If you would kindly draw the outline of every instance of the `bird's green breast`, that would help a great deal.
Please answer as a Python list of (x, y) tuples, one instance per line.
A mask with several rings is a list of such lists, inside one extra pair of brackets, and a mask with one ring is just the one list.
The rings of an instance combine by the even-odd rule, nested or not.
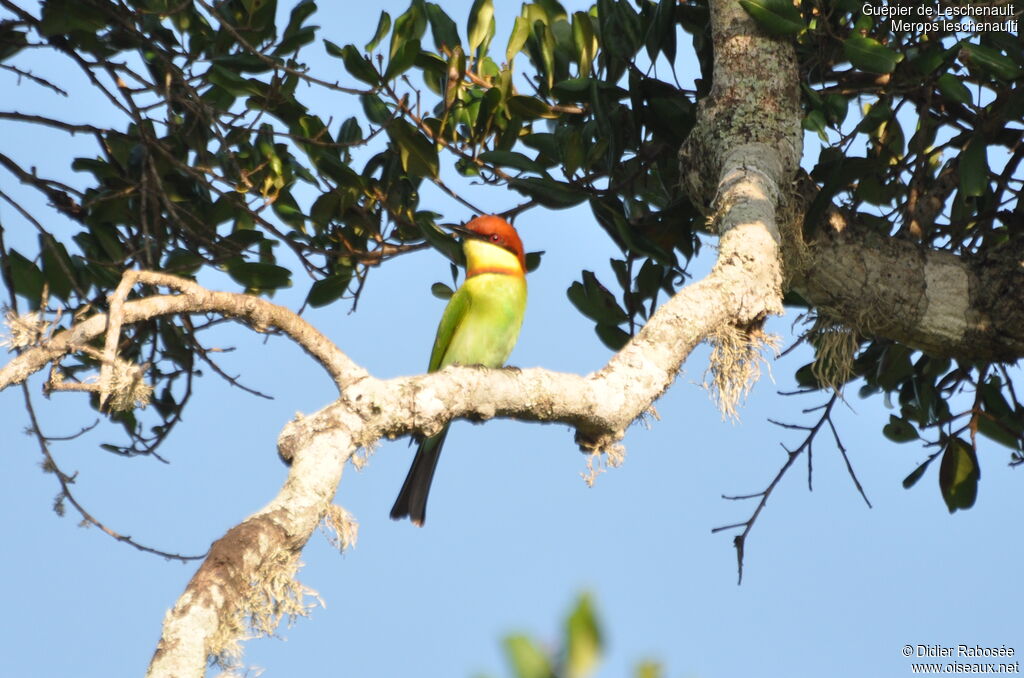
[[(517, 341), (525, 311), (527, 292), (524, 276), (492, 273), (484, 273), (469, 277), (455, 294), (468, 296), (462, 301), (466, 306), (462, 317), (456, 326), (438, 367), (442, 367), (453, 364), (498, 367), (504, 364)], [(454, 296), (450, 303), (456, 303)]]

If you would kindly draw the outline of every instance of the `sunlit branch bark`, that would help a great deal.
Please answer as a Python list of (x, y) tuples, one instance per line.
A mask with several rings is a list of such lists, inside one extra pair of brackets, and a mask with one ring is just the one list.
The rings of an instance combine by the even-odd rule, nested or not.
[(790, 269), (794, 274), (791, 286), (816, 308), (866, 336), (887, 338), (934, 354), (976, 361), (1015, 361), (1024, 355), (1024, 251), (1009, 246), (977, 257), (934, 250), (907, 239), (889, 237), (852, 223), (838, 210), (830, 210), (799, 263)]

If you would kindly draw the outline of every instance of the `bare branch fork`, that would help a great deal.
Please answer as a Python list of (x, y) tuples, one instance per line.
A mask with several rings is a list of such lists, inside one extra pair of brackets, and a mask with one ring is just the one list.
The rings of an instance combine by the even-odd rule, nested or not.
[(798, 430), (806, 432), (806, 436), (799, 446), (793, 449), (782, 446), (788, 457), (765, 489), (753, 494), (741, 495), (723, 495), (723, 499), (738, 501), (757, 499), (758, 503), (749, 518), (745, 521), (713, 528), (711, 533), (716, 533), (729, 530), (742, 530), (734, 537), (733, 542), (737, 556), (738, 584), (742, 582), (746, 541), (769, 499), (783, 478), (801, 455), (806, 452), (808, 461), (808, 489), (811, 490), (813, 444), (815, 439), (827, 423), (838, 450), (843, 458), (849, 475), (857, 490), (869, 508), (873, 507), (854, 470), (832, 419), (832, 409), (841, 398), (840, 391), (834, 391), (828, 401), (823, 404), (804, 410), (804, 414), (820, 410), (822, 413), (816, 423), (809, 426), (769, 420), (773, 424), (789, 430)]

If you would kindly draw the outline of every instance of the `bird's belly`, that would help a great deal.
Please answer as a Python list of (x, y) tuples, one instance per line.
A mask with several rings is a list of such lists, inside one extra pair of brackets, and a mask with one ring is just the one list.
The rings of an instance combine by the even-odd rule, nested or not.
[(453, 335), (450, 346), (442, 361), (442, 366), (454, 364), (498, 367), (504, 365), (518, 338), (525, 306), (525, 284), (506, 284), (510, 282), (521, 283), (521, 281), (487, 281), (474, 278), (469, 283), (480, 283), (469, 290), (472, 295), (471, 309)]

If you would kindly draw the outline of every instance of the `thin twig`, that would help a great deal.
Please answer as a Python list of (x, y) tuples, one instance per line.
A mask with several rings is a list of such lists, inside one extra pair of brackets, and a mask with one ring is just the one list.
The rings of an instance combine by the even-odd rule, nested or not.
[(141, 551), (184, 562), (203, 559), (207, 554), (194, 555), (190, 556), (172, 553), (144, 545), (136, 541), (130, 536), (121, 534), (110, 528), (87, 511), (70, 490), (70, 485), (75, 482), (76, 475), (70, 475), (61, 470), (54, 459), (47, 443), (49, 439), (42, 433), (35, 413), (27, 383), (23, 381), (21, 385), (26, 407), (31, 423), (30, 431), (36, 439), (44, 459), (44, 469), (53, 472), (57, 478), (61, 488), (54, 506), (61, 504), (65, 499), (77, 510), (85, 524), (94, 526), (116, 540), (127, 544)]
[(68, 92), (46, 79), (12, 65), (6, 64), (0, 64), (0, 69), (7, 70), (12, 72), (18, 75), (18, 77), (22, 77), (51, 90), (56, 93), (65, 97), (69, 96)]
[(192, 340), (192, 345), (196, 350), (200, 358), (217, 374), (231, 385), (256, 396), (272, 401), (274, 397), (263, 393), (255, 389), (246, 386), (239, 381), (237, 377), (233, 377), (229, 375), (207, 355), (213, 350), (201, 345), (196, 337), (196, 332), (191, 320), (187, 315), (182, 318), (184, 324), (189, 330)]
[[(47, 437), (42, 431), (32, 401), (26, 380), (20, 384), (30, 422), (30, 430), (37, 442), (44, 459), (43, 469), (54, 473), (58, 480), (61, 490), (55, 502), (55, 508), (62, 505), (65, 499), (76, 509), (85, 524), (92, 525), (118, 541), (125, 543), (141, 551), (180, 561), (198, 560), (206, 557), (206, 553), (194, 556), (185, 556), (150, 547), (135, 541), (132, 537), (118, 533), (88, 512), (70, 490), (70, 485), (75, 482), (77, 474), (67, 474), (58, 466), (49, 448), (49, 441), (62, 439), (57, 437)], [(9, 264), (6, 248), (2, 237), (3, 229), (0, 227), (0, 267), (5, 277), (9, 277)], [(12, 287), (8, 286), (12, 311), (17, 311), (17, 300)], [(95, 423), (68, 437), (68, 440), (79, 436), (95, 427)]]
[(738, 571), (738, 584), (742, 584), (745, 542), (753, 527), (772, 493), (799, 456), (807, 451), (808, 456), (808, 488), (812, 489), (811, 480), (812, 468), (813, 441), (824, 425), (828, 423), (837, 446), (846, 464), (848, 472), (856, 488), (870, 509), (872, 506), (850, 463), (846, 450), (831, 419), (832, 408), (840, 399), (839, 391), (834, 391), (827, 403), (803, 410), (804, 414), (821, 410), (821, 414), (816, 423), (810, 426), (798, 424), (785, 423), (769, 419), (771, 423), (789, 430), (805, 431), (807, 434), (799, 447), (792, 450), (782, 446), (787, 453), (786, 461), (765, 489), (757, 493), (744, 495), (723, 495), (724, 499), (736, 501), (740, 500), (759, 499), (758, 503), (750, 518), (745, 521), (713, 528), (712, 533), (742, 528), (742, 532), (734, 538), (733, 542), (737, 551)]

